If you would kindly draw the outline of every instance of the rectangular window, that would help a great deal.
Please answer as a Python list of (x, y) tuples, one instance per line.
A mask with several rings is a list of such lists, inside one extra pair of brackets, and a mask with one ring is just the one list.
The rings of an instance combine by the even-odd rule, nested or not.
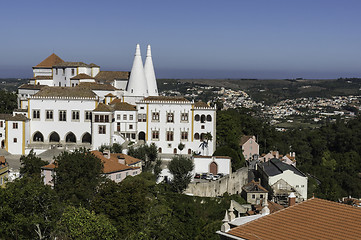
[(58, 75), (58, 69), (56, 67), (55, 71), (56, 73), (54, 74)]
[(2, 129), (3, 125), (3, 121), (0, 121), (0, 126)]
[(155, 121), (159, 121), (159, 112), (153, 112), (152, 115), (152, 120)]
[(145, 113), (144, 115), (143, 113), (143, 122), (146, 122), (146, 118), (147, 118)]
[(127, 120), (127, 115), (125, 113), (123, 116), (123, 120)]
[(17, 138), (14, 138), (13, 141), (15, 143), (17, 143)]
[(18, 123), (13, 123), (13, 129), (18, 129)]
[(116, 174), (116, 179), (121, 179), (121, 174)]
[(0, 137), (2, 137), (2, 133), (0, 133)]
[(66, 121), (66, 110), (60, 110), (59, 113), (59, 121)]
[(62, 74), (64, 77), (65, 73), (65, 68), (63, 68), (63, 74)]
[(33, 119), (40, 119), (40, 110), (33, 110)]
[(120, 124), (121, 123), (117, 122), (117, 131), (120, 132)]
[(98, 131), (99, 129), (99, 134), (106, 134), (106, 126), (104, 125), (99, 125), (98, 128), (99, 126)]
[(75, 121), (79, 120), (79, 111), (75, 110), (76, 111), (72, 111), (72, 120), (76, 120)]
[(129, 129), (133, 129), (133, 125), (131, 123), (129, 126)]
[(72, 76), (76, 75), (75, 74), (75, 69), (71, 69)]
[(46, 120), (53, 120), (53, 110), (46, 110)]
[(167, 141), (173, 141), (173, 131), (167, 131)]
[(93, 121), (98, 122), (99, 122), (99, 115), (95, 115), (95, 120)]
[(182, 133), (181, 131), (181, 140), (188, 140), (188, 132), (183, 131)]
[(100, 115), (100, 122), (104, 122), (104, 115)]
[(152, 132), (152, 140), (159, 140), (159, 131), (157, 130), (153, 131)]
[(117, 114), (117, 120), (120, 120), (121, 119), (121, 115), (119, 114)]
[(131, 136), (132, 139), (135, 139), (136, 138), (136, 134), (134, 133), (132, 133)]
[(105, 122), (109, 122), (109, 115), (105, 115)]
[(181, 121), (186, 122), (188, 122), (188, 113), (181, 113)]
[(129, 115), (129, 120), (133, 120), (133, 115)]
[(167, 122), (169, 123), (173, 123), (174, 121), (174, 114), (172, 113), (167, 113)]
[(90, 111), (85, 111), (85, 120), (87, 121), (91, 121), (92, 116), (92, 112)]

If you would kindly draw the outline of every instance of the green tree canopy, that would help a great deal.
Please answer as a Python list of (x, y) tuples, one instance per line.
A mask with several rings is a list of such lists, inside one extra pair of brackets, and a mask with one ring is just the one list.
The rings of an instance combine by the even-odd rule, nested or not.
[(194, 165), (191, 159), (183, 156), (175, 156), (169, 163), (168, 168), (173, 177), (171, 184), (173, 191), (180, 193), (182, 193), (187, 187), (191, 180), (192, 176), (191, 172), (194, 168)]
[(20, 174), (22, 175), (31, 176), (40, 177), (41, 171), (41, 167), (48, 164), (48, 162), (46, 161), (41, 160), (41, 158), (37, 157), (33, 150), (34, 149), (32, 149), (27, 156), (23, 155), (20, 158), (21, 167), (20, 168)]
[(100, 159), (96, 157), (87, 150), (83, 149), (78, 149), (71, 153), (64, 152), (55, 159), (57, 165), (54, 184), (54, 188), (59, 195), (63, 200), (67, 200), (76, 205), (88, 206), (90, 201), (94, 195), (99, 184), (104, 180), (103, 171), (103, 164)]
[(158, 151), (157, 147), (153, 142), (149, 145), (145, 144), (140, 146), (136, 148), (134, 147), (130, 147), (128, 151), (128, 155), (143, 160), (142, 163), (142, 170), (146, 172), (153, 172), (156, 163), (158, 158)]

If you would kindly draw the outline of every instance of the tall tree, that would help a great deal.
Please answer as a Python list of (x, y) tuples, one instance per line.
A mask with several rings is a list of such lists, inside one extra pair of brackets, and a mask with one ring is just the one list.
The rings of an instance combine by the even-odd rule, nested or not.
[(173, 157), (173, 158), (169, 163), (168, 168), (173, 177), (171, 184), (173, 191), (180, 193), (182, 193), (187, 187), (191, 180), (192, 176), (191, 172), (194, 168), (194, 165), (191, 159), (183, 156), (177, 156)]
[(55, 159), (57, 166), (55, 170), (56, 174), (55, 176), (54, 187), (58, 194), (63, 200), (67, 200), (76, 205), (89, 206), (90, 201), (93, 197), (99, 184), (104, 180), (103, 171), (103, 164), (100, 159), (96, 157), (87, 150), (83, 149), (78, 149), (71, 153), (64, 152)]
[(32, 177), (32, 176), (36, 177), (40, 177), (41, 169), (41, 167), (48, 164), (48, 162), (46, 161), (41, 160), (41, 158), (37, 157), (33, 150), (34, 149), (32, 149), (27, 156), (23, 155), (20, 158), (21, 167), (20, 168), (20, 174), (22, 175), (26, 175)]
[(48, 239), (51, 234), (55, 229), (56, 223), (58, 221), (61, 214), (62, 205), (59, 200), (55, 191), (50, 186), (44, 185), (39, 178), (35, 178), (23, 177), (7, 184), (7, 189), (0, 189), (0, 220), (1, 224), (0, 231), (0, 239)]

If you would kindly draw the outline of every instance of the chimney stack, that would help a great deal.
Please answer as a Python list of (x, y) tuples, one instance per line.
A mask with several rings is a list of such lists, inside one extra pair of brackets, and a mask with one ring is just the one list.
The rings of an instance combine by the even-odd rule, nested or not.
[(118, 162), (121, 164), (126, 165), (124, 156), (122, 155), (118, 155), (117, 158), (118, 158)]
[(110, 150), (104, 150), (103, 152), (103, 156), (107, 158), (108, 159), (110, 159)]
[(289, 207), (295, 205), (296, 203), (296, 197), (294, 193), (295, 192), (291, 192), (291, 193), (288, 197), (288, 203)]

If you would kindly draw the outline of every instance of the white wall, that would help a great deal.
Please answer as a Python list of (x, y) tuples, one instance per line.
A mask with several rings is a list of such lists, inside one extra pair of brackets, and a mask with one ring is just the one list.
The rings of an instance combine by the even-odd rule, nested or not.
[[(33, 136), (35, 132), (39, 131), (43, 134), (45, 143), (48, 143), (50, 134), (55, 131), (59, 134), (60, 138), (60, 143), (65, 143), (66, 135), (70, 132), (74, 133), (77, 139), (77, 143), (81, 143), (82, 137), (87, 132), (91, 134), (91, 121), (85, 120), (85, 111), (92, 111), (96, 106), (95, 100), (89, 99), (61, 99), (31, 98), (30, 101), (30, 114), (29, 118), (31, 119), (29, 134), (30, 138), (30, 142), (33, 142)], [(59, 121), (59, 110), (66, 110), (66, 121)], [(46, 120), (46, 110), (53, 110), (53, 120)], [(72, 110), (76, 110), (79, 111), (79, 120), (72, 120)], [(33, 110), (40, 110), (40, 120), (33, 119)]]
[(269, 179), (269, 185), (271, 186), (279, 180), (282, 179), (284, 180), (298, 191), (301, 195), (304, 200), (308, 199), (307, 198), (307, 177), (303, 177), (294, 173), (294, 172), (290, 170), (286, 170), (281, 174), (279, 174), (275, 176), (270, 176)]
[(229, 174), (231, 173), (231, 159), (229, 158), (211, 157), (211, 156), (208, 158), (201, 157), (197, 157), (195, 156), (193, 160), (194, 162), (195, 167), (194, 170), (195, 173), (209, 173), (209, 168), (210, 164), (214, 161), (217, 164), (218, 168), (218, 173)]

